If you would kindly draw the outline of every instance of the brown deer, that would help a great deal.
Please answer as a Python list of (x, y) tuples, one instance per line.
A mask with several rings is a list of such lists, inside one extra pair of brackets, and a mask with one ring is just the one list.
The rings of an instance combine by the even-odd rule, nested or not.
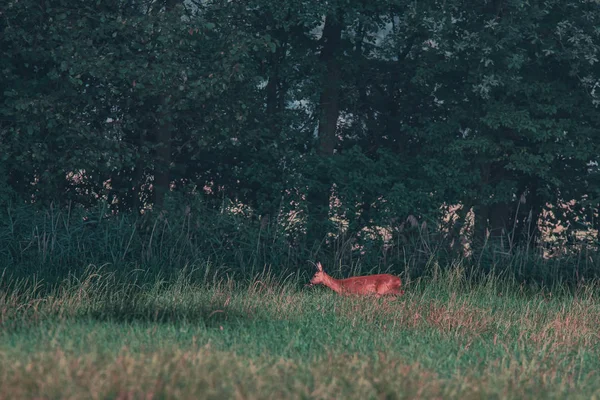
[(316, 265), (317, 271), (310, 281), (310, 285), (322, 284), (340, 294), (369, 295), (374, 295), (378, 298), (385, 295), (392, 295), (399, 296), (405, 293), (400, 288), (402, 284), (400, 278), (389, 274), (383, 274), (355, 277), (344, 279), (335, 279), (324, 272), (322, 265), (319, 261)]

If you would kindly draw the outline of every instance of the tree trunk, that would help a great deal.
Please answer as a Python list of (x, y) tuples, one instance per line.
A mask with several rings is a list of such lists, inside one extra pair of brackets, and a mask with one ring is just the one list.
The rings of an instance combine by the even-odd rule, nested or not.
[(520, 192), (529, 192), (523, 198), (524, 202), (519, 205), (519, 212), (517, 216), (514, 242), (519, 246), (524, 247), (535, 247), (539, 244), (540, 232), (538, 224), (541, 213), (543, 209), (543, 201), (537, 193), (538, 182), (532, 178)]
[(472, 241), (473, 256), (479, 259), (487, 241), (487, 235), (489, 212), (489, 206), (487, 203), (489, 199), (483, 198), (484, 191), (489, 182), (490, 174), (490, 163), (484, 163), (481, 167), (480, 174), (481, 178), (480, 185), (480, 193), (473, 208), (474, 214), (474, 227)]
[(341, 40), (342, 24), (332, 15), (328, 15), (326, 19), (323, 35), (324, 44), (320, 56), (321, 61), (326, 67), (326, 75), (319, 103), (320, 107), (320, 116), (318, 132), (319, 136), (319, 151), (322, 156), (332, 156), (336, 143), (336, 132), (340, 109), (339, 99), (340, 81), (340, 64), (337, 58)]
[(513, 228), (511, 221), (513, 211), (509, 204), (504, 202), (502, 202), (493, 204), (490, 208), (489, 222), (490, 226), (490, 236), (493, 242), (494, 246), (500, 246), (503, 250), (508, 247), (508, 238), (507, 233), (511, 233)]
[[(165, 195), (170, 189), (170, 169), (172, 154), (172, 144), (170, 116), (167, 112), (168, 108), (169, 93), (164, 93), (159, 102), (159, 107), (163, 110), (159, 114), (158, 125), (155, 134), (155, 154), (153, 192), (153, 207), (159, 210), (163, 208)], [(164, 12), (171, 13), (182, 0), (165, 0), (164, 5)], [(166, 88), (169, 85), (165, 84)]]
[[(166, 114), (161, 113), (158, 123), (155, 138), (155, 152), (156, 156), (155, 161), (155, 168), (153, 188), (154, 201), (153, 202), (153, 207), (159, 210), (163, 208), (165, 195), (169, 190), (170, 185), (171, 144), (171, 125)], [(166, 98), (162, 101), (164, 109), (166, 107)]]
[[(336, 131), (340, 108), (339, 100), (340, 80), (341, 73), (339, 60), (337, 58), (341, 41), (342, 24), (336, 15), (329, 14), (326, 18), (322, 39), (323, 45), (320, 56), (321, 63), (325, 68), (325, 74), (323, 78), (323, 89), (320, 96), (319, 106), (320, 114), (318, 130), (318, 145), (317, 152), (319, 157), (326, 158), (333, 156), (336, 143)], [(331, 184), (328, 171), (318, 171), (318, 176), (311, 177), (319, 183), (310, 188), (307, 198), (308, 206), (308, 216), (307, 237), (309, 241), (320, 241), (326, 238), (328, 227), (328, 219)]]
[[(285, 60), (287, 48), (287, 35), (282, 29), (274, 36), (280, 39), (279, 45), (270, 58), (270, 68), (268, 81), (265, 89), (266, 93), (266, 120), (268, 132), (268, 140), (276, 144), (282, 129), (282, 112), (285, 106), (285, 78), (282, 76), (281, 67)], [(276, 212), (276, 200), (281, 194), (273, 191), (271, 182), (263, 182), (255, 191), (253, 198), (254, 203), (252, 206), (260, 213), (260, 219), (261, 229), (265, 229), (268, 227), (272, 217)], [(259, 190), (265, 195), (267, 201), (259, 201), (260, 195)], [(273, 159), (278, 160), (280, 155), (275, 154)]]

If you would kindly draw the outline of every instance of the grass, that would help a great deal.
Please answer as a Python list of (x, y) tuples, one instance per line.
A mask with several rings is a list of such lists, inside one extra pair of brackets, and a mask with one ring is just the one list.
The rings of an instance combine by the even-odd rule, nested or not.
[(593, 286), (572, 293), (568, 291), (527, 293), (524, 288), (493, 278), (472, 285), (460, 270), (453, 270), (428, 281), (412, 282), (402, 298), (394, 300), (340, 297), (324, 288), (305, 288), (297, 281), (281, 282), (266, 274), (244, 283), (230, 280), (196, 283), (191, 274), (182, 273), (177, 281), (139, 285), (133, 276), (128, 280), (90, 270), (83, 279), (71, 278), (48, 290), (33, 282), (3, 280), (0, 293), (0, 398), (118, 398), (122, 399), (173, 398), (327, 398), (393, 399), (400, 398), (589, 398), (600, 395), (600, 301)]
[[(522, 282), (550, 285), (560, 284), (574, 286), (600, 277), (600, 264), (596, 244), (580, 242), (558, 249), (554, 244), (545, 242), (543, 248), (522, 246), (509, 250), (490, 241), (484, 244), (480, 255), (468, 258), (450, 242), (443, 232), (436, 232), (432, 222), (428, 231), (407, 233), (389, 241), (381, 235), (372, 237), (347, 236), (342, 230), (324, 240), (309, 239), (299, 230), (273, 218), (265, 227), (259, 219), (232, 212), (230, 207), (216, 208), (200, 200), (170, 197), (164, 212), (139, 215), (126, 212), (112, 213), (105, 202), (89, 208), (74, 204), (64, 208), (54, 206), (18, 205), (0, 208), (0, 268), (7, 266), (13, 279), (36, 275), (52, 286), (74, 270), (79, 274), (85, 265), (105, 265), (104, 270), (126, 275), (142, 268), (149, 277), (159, 274), (170, 280), (184, 266), (212, 273), (217, 269), (239, 279), (251, 279), (266, 265), (279, 276), (313, 270), (307, 260), (323, 262), (328, 271), (347, 276), (363, 273), (392, 272), (410, 280), (430, 275), (433, 264), (445, 269), (455, 263), (464, 263), (474, 274), (494, 272), (498, 275), (509, 275)], [(544, 250), (561, 250), (552, 258), (544, 257)]]

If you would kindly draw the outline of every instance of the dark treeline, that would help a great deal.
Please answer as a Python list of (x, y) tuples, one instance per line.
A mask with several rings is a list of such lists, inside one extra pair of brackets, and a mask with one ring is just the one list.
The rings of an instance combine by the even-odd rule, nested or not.
[[(411, 262), (422, 267), (433, 262), (464, 258), (483, 271), (505, 263), (521, 276), (550, 279), (549, 256), (570, 258), (572, 268), (561, 267), (560, 279), (578, 279), (600, 273), (596, 250), (598, 234), (600, 127), (600, 4), (596, 1), (415, 1), (169, 0), (9, 0), (0, 9), (0, 187), (2, 256), (13, 266), (28, 262), (76, 268), (87, 262), (143, 265), (151, 259), (157, 226), (165, 226), (161, 239), (179, 254), (163, 253), (156, 263), (192, 264), (203, 258), (248, 268), (267, 264), (296, 268), (317, 257), (342, 265), (361, 263), (403, 271)], [(538, 272), (526, 275), (532, 258)], [(185, 231), (186, 246), (176, 238)], [(74, 234), (70, 224), (81, 225)]]

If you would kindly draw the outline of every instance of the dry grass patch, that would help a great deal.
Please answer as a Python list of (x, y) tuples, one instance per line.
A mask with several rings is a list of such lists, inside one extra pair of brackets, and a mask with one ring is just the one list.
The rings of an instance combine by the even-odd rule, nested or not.
[[(385, 323), (391, 327), (414, 329), (420, 329), (433, 328), (446, 335), (479, 335), (494, 331), (495, 323), (491, 309), (474, 306), (465, 301), (458, 301), (454, 296), (450, 301), (445, 303), (435, 300), (423, 300), (419, 298), (401, 299), (388, 301), (384, 299), (362, 298), (351, 298), (336, 302), (333, 312), (355, 323), (359, 320), (363, 323), (372, 324)], [(318, 306), (317, 309), (327, 313), (328, 308), (324, 306)]]
[[(320, 399), (343, 398), (369, 399), (382, 398), (440, 398), (459, 397), (463, 399), (498, 398), (530, 398), (533, 394), (568, 393), (576, 399), (581, 389), (591, 385), (598, 376), (576, 377), (577, 365), (573, 363), (560, 372), (548, 366), (550, 360), (517, 358), (504, 359), (493, 363), (483, 370), (471, 370), (448, 377), (444, 377), (424, 367), (418, 362), (411, 362), (381, 353), (376, 359), (355, 354), (329, 355), (316, 363), (265, 356), (257, 359), (248, 359), (229, 352), (215, 351), (209, 345), (192, 350), (174, 349), (144, 354), (134, 353), (125, 348), (113, 357), (95, 354), (75, 355), (58, 349), (52, 352), (39, 353), (29, 359), (16, 361), (0, 353), (0, 398), (21, 399), (38, 397), (72, 399), (88, 398), (95, 399), (113, 398), (124, 399), (186, 398), (208, 399), (229, 398), (251, 399), (310, 398)], [(552, 366), (561, 360), (552, 360)]]
[(578, 346), (591, 347), (597, 346), (600, 342), (600, 310), (597, 306), (584, 301), (575, 300), (570, 307), (564, 307), (560, 310), (554, 313), (548, 315), (547, 322), (533, 321), (527, 325), (534, 325), (533, 334), (529, 337), (533, 342), (554, 348), (562, 348)]
[[(452, 302), (446, 305), (434, 302), (430, 302), (425, 314), (425, 319), (428, 325), (442, 332), (449, 334), (464, 335), (462, 334), (479, 335), (491, 332), (495, 329), (495, 322), (492, 316), (492, 311), (489, 309), (480, 308), (468, 305), (465, 303), (460, 304), (455, 302)], [(419, 311), (417, 311), (413, 319), (417, 319)]]

